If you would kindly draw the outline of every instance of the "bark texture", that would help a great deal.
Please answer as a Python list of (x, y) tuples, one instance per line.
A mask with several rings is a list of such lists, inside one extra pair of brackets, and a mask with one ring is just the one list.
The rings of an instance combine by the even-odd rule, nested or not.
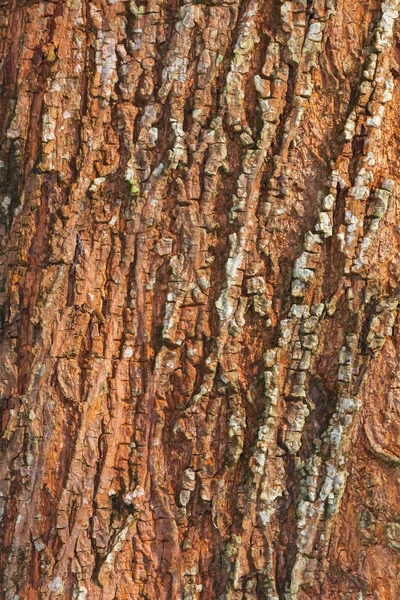
[(400, 296), (399, 166), (400, 47), (397, 0), (62, 0), (0, 0), (0, 199), (1, 455), (0, 512), (1, 516), (0, 587), (3, 600), (171, 600), (394, 600), (400, 597), (400, 393), (398, 304)]

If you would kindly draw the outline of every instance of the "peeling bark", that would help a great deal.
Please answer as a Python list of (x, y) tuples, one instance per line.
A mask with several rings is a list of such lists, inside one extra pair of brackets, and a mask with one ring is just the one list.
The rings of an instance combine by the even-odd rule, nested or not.
[(399, 382), (399, 172), (400, 36), (397, 0), (349, 2), (342, 0), (91, 0), (39, 1), (3, 0), (0, 4), (0, 334), (1, 340), (0, 587), (3, 600), (63, 599), (300, 600), (393, 600), (400, 595)]

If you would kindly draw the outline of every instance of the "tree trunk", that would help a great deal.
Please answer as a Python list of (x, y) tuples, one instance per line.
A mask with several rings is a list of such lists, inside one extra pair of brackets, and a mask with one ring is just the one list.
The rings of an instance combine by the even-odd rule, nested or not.
[(399, 199), (395, 181), (399, 170), (400, 30), (396, 21), (399, 0), (59, 0), (0, 0), (1, 83), (0, 120), (1, 336), (1, 591), (3, 599), (153, 600), (394, 600), (400, 596), (400, 391), (398, 302), (400, 298)]

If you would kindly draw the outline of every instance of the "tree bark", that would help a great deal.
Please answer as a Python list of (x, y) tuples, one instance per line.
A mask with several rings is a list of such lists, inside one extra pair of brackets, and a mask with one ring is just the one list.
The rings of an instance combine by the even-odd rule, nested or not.
[(400, 596), (400, 392), (398, 303), (400, 298), (399, 199), (396, 183), (399, 174), (400, 32), (397, 21), (399, 0), (179, 0), (0, 0), (0, 82), (1, 375), (0, 584), (2, 599), (179, 600), (393, 600)]

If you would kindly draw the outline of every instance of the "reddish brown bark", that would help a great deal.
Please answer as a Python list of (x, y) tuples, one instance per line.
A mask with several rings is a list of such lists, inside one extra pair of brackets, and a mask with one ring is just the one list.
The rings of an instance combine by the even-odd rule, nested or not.
[(0, 1), (0, 118), (1, 340), (0, 587), (3, 600), (42, 599), (112, 600), (143, 599), (393, 600), (400, 595), (399, 431), (398, 330), (399, 275), (398, 108), (400, 102), (397, 0), (347, 3), (342, 0), (181, 0), (68, 0), (57, 2)]

